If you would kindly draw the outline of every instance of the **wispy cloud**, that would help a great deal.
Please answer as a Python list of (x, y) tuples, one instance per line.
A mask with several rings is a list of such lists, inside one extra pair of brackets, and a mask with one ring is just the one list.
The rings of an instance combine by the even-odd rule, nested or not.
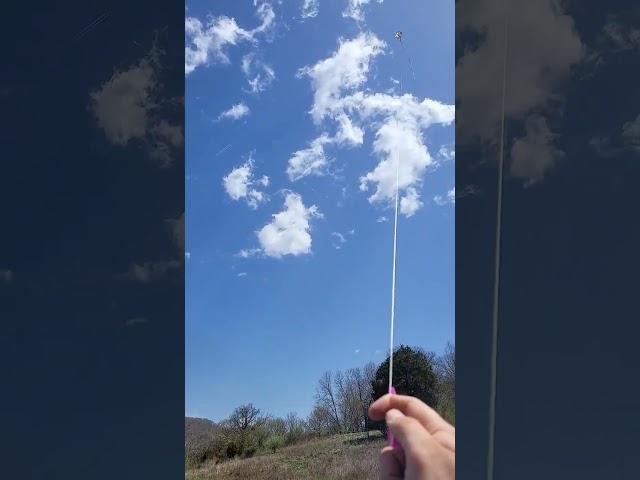
[(309, 76), (314, 90), (314, 101), (311, 112), (314, 122), (318, 123), (335, 108), (343, 91), (359, 87), (366, 82), (371, 59), (382, 53), (386, 44), (371, 33), (362, 33), (355, 38), (351, 40), (339, 39), (338, 49), (329, 57), (311, 66), (304, 67), (299, 70), (297, 76)]
[(273, 68), (260, 59), (254, 51), (244, 56), (242, 60), (242, 69), (247, 79), (250, 93), (258, 94), (266, 90), (276, 78)]
[(225, 152), (225, 151), (231, 147), (231, 144), (227, 144), (226, 146), (219, 150), (216, 154), (216, 156), (218, 156)]
[[(371, 3), (371, 0), (347, 0), (348, 4), (346, 8), (342, 13), (343, 17), (347, 18), (351, 18), (358, 22), (363, 22), (365, 18), (364, 13), (364, 7), (370, 3)], [(381, 4), (385, 0), (377, 0), (377, 3)]]
[(256, 256), (260, 254), (262, 250), (259, 248), (255, 248), (251, 249), (242, 249), (235, 255), (241, 258), (248, 258)]
[(306, 18), (313, 18), (317, 16), (319, 12), (319, 0), (304, 0), (301, 9), (301, 18), (305, 19)]
[(455, 150), (447, 147), (443, 145), (444, 146), (441, 146), (438, 152), (438, 158), (443, 160), (444, 161), (450, 161), (455, 159)]
[(455, 204), (455, 187), (453, 187), (453, 188), (448, 191), (447, 191), (446, 195), (437, 195), (434, 197), (434, 201), (437, 205), (442, 206), (450, 204)]
[(198, 67), (212, 63), (231, 63), (226, 50), (228, 46), (232, 46), (242, 42), (254, 42), (257, 35), (268, 32), (273, 26), (275, 19), (275, 14), (270, 3), (266, 2), (254, 2), (257, 6), (256, 13), (261, 20), (261, 25), (251, 30), (247, 30), (239, 26), (234, 19), (226, 16), (211, 17), (204, 25), (199, 19), (189, 16), (185, 17), (185, 74), (189, 75)]
[(325, 174), (329, 161), (325, 153), (324, 146), (326, 144), (331, 143), (332, 139), (326, 134), (324, 134), (313, 140), (308, 148), (296, 151), (288, 161), (287, 174), (291, 181), (296, 181), (310, 175), (320, 176)]
[(622, 132), (622, 137), (625, 143), (632, 146), (636, 151), (640, 151), (640, 114), (635, 119), (635, 120), (627, 122), (623, 125)]
[(332, 245), (333, 245), (335, 249), (341, 249), (342, 247), (346, 242), (346, 238), (341, 233), (337, 232), (333, 232), (331, 233)]
[(234, 105), (227, 110), (220, 113), (217, 120), (229, 119), (233, 120), (237, 120), (250, 114), (250, 110), (248, 106), (243, 102)]

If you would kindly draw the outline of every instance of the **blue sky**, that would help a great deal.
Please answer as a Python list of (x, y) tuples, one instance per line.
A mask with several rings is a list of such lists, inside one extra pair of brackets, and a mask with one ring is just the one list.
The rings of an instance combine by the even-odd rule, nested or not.
[[(311, 411), (316, 382), (324, 370), (344, 369), (383, 361), (388, 348), (393, 214), (391, 199), (395, 188), (395, 163), (399, 157), (402, 206), (398, 229), (396, 341), (440, 353), (448, 341), (454, 341), (454, 134), (454, 2), (408, 0), (365, 3), (345, 17), (350, 0), (316, 2), (318, 15), (302, 18), (304, 0), (280, 2), (248, 1), (188, 2), (186, 13), (186, 352), (186, 415), (221, 420), (241, 403), (252, 402), (268, 414), (283, 415), (291, 411), (306, 415)], [(403, 30), (404, 53), (393, 36), (396, 30)]]

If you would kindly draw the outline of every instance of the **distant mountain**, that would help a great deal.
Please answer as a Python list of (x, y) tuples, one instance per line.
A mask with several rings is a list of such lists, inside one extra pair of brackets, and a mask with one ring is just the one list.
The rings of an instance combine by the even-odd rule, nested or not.
[(189, 442), (189, 438), (193, 440), (200, 439), (204, 440), (212, 437), (219, 430), (219, 426), (214, 422), (208, 419), (189, 417), (185, 417), (185, 442)]
[(212, 457), (212, 451), (216, 434), (220, 432), (220, 427), (214, 422), (210, 420), (201, 418), (185, 417), (185, 459), (188, 464), (192, 465), (199, 464)]

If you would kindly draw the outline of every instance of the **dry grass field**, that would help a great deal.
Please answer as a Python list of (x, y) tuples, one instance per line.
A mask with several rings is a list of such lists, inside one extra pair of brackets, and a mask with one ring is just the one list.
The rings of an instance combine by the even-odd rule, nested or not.
[(368, 440), (365, 434), (349, 434), (315, 439), (283, 448), (272, 454), (264, 454), (250, 458), (228, 460), (217, 464), (213, 460), (197, 468), (185, 471), (185, 480), (247, 480), (371, 480), (377, 478), (377, 464), (379, 451), (384, 445), (384, 441), (379, 432), (373, 432)]

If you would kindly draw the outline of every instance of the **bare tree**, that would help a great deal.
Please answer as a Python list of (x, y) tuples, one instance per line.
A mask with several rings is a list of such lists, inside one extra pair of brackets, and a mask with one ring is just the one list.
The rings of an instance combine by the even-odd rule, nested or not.
[(352, 390), (356, 397), (356, 411), (359, 417), (358, 422), (359, 431), (363, 430), (367, 432), (367, 437), (369, 434), (369, 429), (368, 408), (371, 401), (373, 392), (372, 387), (373, 380), (375, 376), (376, 367), (371, 361), (362, 368), (357, 368), (351, 369), (346, 373), (352, 386)]
[(265, 427), (267, 431), (271, 435), (280, 435), (284, 436), (287, 432), (287, 423), (285, 419), (274, 417), (269, 417), (265, 419)]
[(328, 433), (331, 431), (334, 424), (334, 419), (331, 411), (324, 406), (320, 405), (315, 405), (307, 421), (307, 425), (309, 432), (318, 435), (323, 435)]
[(336, 371), (334, 378), (334, 383), (337, 408), (341, 420), (342, 428), (345, 433), (353, 431), (352, 420), (350, 413), (350, 403), (351, 398), (350, 393), (350, 385), (348, 384), (348, 380), (341, 371)]
[(250, 403), (236, 408), (229, 418), (228, 423), (233, 430), (237, 432), (244, 432), (252, 430), (261, 422), (260, 410)]
[(295, 413), (289, 413), (286, 417), (285, 421), (286, 427), (286, 434), (288, 443), (293, 443), (299, 440), (304, 436), (306, 428), (305, 422)]
[(342, 425), (338, 409), (338, 401), (334, 387), (333, 378), (331, 372), (327, 370), (321, 377), (318, 384), (316, 394), (316, 400), (319, 406), (324, 408), (331, 413), (332, 419), (334, 424), (334, 428), (338, 431), (342, 431)]
[(452, 343), (448, 342), (445, 348), (445, 352), (443, 354), (439, 359), (437, 363), (438, 373), (447, 379), (455, 381), (455, 347)]
[(438, 358), (436, 362), (436, 371), (438, 379), (438, 406), (440, 411), (448, 420), (453, 422), (455, 419), (455, 347), (452, 343), (447, 343), (443, 355)]

